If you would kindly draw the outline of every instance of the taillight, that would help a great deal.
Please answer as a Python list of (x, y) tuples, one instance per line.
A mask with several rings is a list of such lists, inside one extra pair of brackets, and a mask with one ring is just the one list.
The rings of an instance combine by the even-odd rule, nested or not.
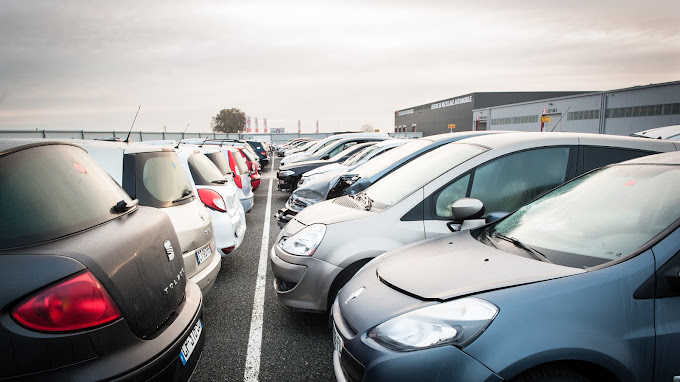
[(121, 314), (110, 296), (89, 270), (77, 275), (44, 290), (22, 302), (12, 311), (12, 317), (23, 326), (33, 330), (49, 332), (62, 332), (86, 329), (101, 325), (119, 318)]
[(237, 187), (242, 189), (242, 183), (241, 176), (237, 174), (237, 175), (234, 176), (234, 181)]
[(221, 195), (213, 190), (209, 189), (198, 189), (198, 193), (199, 197), (204, 204), (208, 207), (215, 210), (222, 212), (227, 212), (226, 205)]
[(235, 246), (231, 246), (229, 247), (223, 248), (221, 249), (225, 255), (231, 253), (235, 248)]
[(260, 154), (264, 156), (268, 155), (267, 154), (265, 151), (261, 151)]

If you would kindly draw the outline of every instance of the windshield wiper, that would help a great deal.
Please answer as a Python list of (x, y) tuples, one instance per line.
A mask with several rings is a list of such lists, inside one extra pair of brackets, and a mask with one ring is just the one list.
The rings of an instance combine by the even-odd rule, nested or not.
[(499, 233), (495, 232), (491, 235), (504, 240), (510, 242), (516, 246), (521, 248), (527, 251), (533, 255), (537, 259), (545, 262), (552, 263), (545, 255), (521, 242), (521, 241), (513, 237), (509, 237)]
[(491, 235), (489, 233), (489, 228), (488, 228), (484, 230), (484, 232), (485, 236), (488, 241), (494, 248), (498, 249), (498, 248), (494, 242)]
[(185, 189), (183, 192), (181, 197), (172, 201), (172, 203), (176, 203), (190, 198), (193, 197), (193, 194), (191, 190), (189, 190)]

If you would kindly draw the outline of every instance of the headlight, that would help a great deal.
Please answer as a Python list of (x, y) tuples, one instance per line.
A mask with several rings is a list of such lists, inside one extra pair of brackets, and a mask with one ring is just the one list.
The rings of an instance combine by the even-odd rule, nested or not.
[(463, 347), (471, 342), (486, 329), (498, 312), (498, 308), (489, 302), (473, 297), (469, 297), (426, 307), (398, 316), (375, 327), (368, 333), (368, 337), (387, 348), (398, 351), (410, 351), (446, 345), (453, 345), (459, 347)]
[(310, 176), (302, 176), (299, 182), (298, 181), (298, 185), (302, 185), (310, 182), (315, 179), (318, 175), (312, 175)]
[(283, 171), (279, 172), (280, 176), (286, 177), (291, 176), (295, 174), (295, 172), (290, 170), (285, 170)]
[(303, 229), (283, 242), (279, 244), (280, 248), (286, 252), (294, 255), (305, 256), (312, 256), (314, 252), (320, 244), (326, 232), (326, 226), (321, 224), (313, 224)]

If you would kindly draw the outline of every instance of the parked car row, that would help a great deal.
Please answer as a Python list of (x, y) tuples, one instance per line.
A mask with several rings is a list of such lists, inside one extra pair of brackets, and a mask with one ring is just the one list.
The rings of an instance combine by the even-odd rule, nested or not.
[(187, 380), (195, 368), (203, 348), (202, 296), (212, 289), (221, 266), (221, 258), (238, 249), (246, 232), (245, 210), (252, 208), (254, 198), (251, 183), (254, 170), (248, 167), (246, 149), (218, 144), (149, 144), (79, 140), (62, 141), (15, 139), (1, 139), (0, 144), (0, 206), (3, 218), (0, 245), (0, 273), (4, 279), (1, 306), (0, 335), (6, 345), (1, 351), (0, 379), (43, 380), (104, 380), (122, 378), (134, 380)]
[[(540, 381), (671, 380), (680, 374), (680, 365), (670, 343), (680, 339), (680, 330), (673, 312), (680, 311), (680, 230), (680, 198), (675, 190), (680, 180), (680, 155), (678, 142), (591, 134), (509, 132), (452, 134), (413, 140), (348, 171), (342, 193), (321, 195), (285, 223), (270, 252), (270, 263), (275, 277), (274, 290), (282, 304), (294, 310), (332, 314), (335, 373), (337, 381), (486, 380)], [(346, 188), (363, 184), (362, 179), (369, 179), (353, 193)], [(371, 172), (355, 174), (365, 165)]]

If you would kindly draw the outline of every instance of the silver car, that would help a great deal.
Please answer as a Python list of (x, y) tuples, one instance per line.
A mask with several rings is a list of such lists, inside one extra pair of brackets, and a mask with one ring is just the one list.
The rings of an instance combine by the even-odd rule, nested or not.
[(466, 197), (480, 199), (486, 207), (485, 219), (490, 213), (509, 213), (558, 185), (576, 176), (607, 164), (650, 154), (678, 150), (674, 142), (592, 134), (560, 133), (507, 133), (473, 137), (447, 144), (420, 156), (387, 175), (361, 193), (325, 201), (306, 208), (283, 228), (270, 252), (270, 262), (275, 278), (275, 290), (280, 301), (291, 309), (315, 312), (327, 311), (339, 289), (369, 260), (387, 251), (420, 240), (438, 236), (459, 228), (453, 220), (451, 206), (454, 201)]

